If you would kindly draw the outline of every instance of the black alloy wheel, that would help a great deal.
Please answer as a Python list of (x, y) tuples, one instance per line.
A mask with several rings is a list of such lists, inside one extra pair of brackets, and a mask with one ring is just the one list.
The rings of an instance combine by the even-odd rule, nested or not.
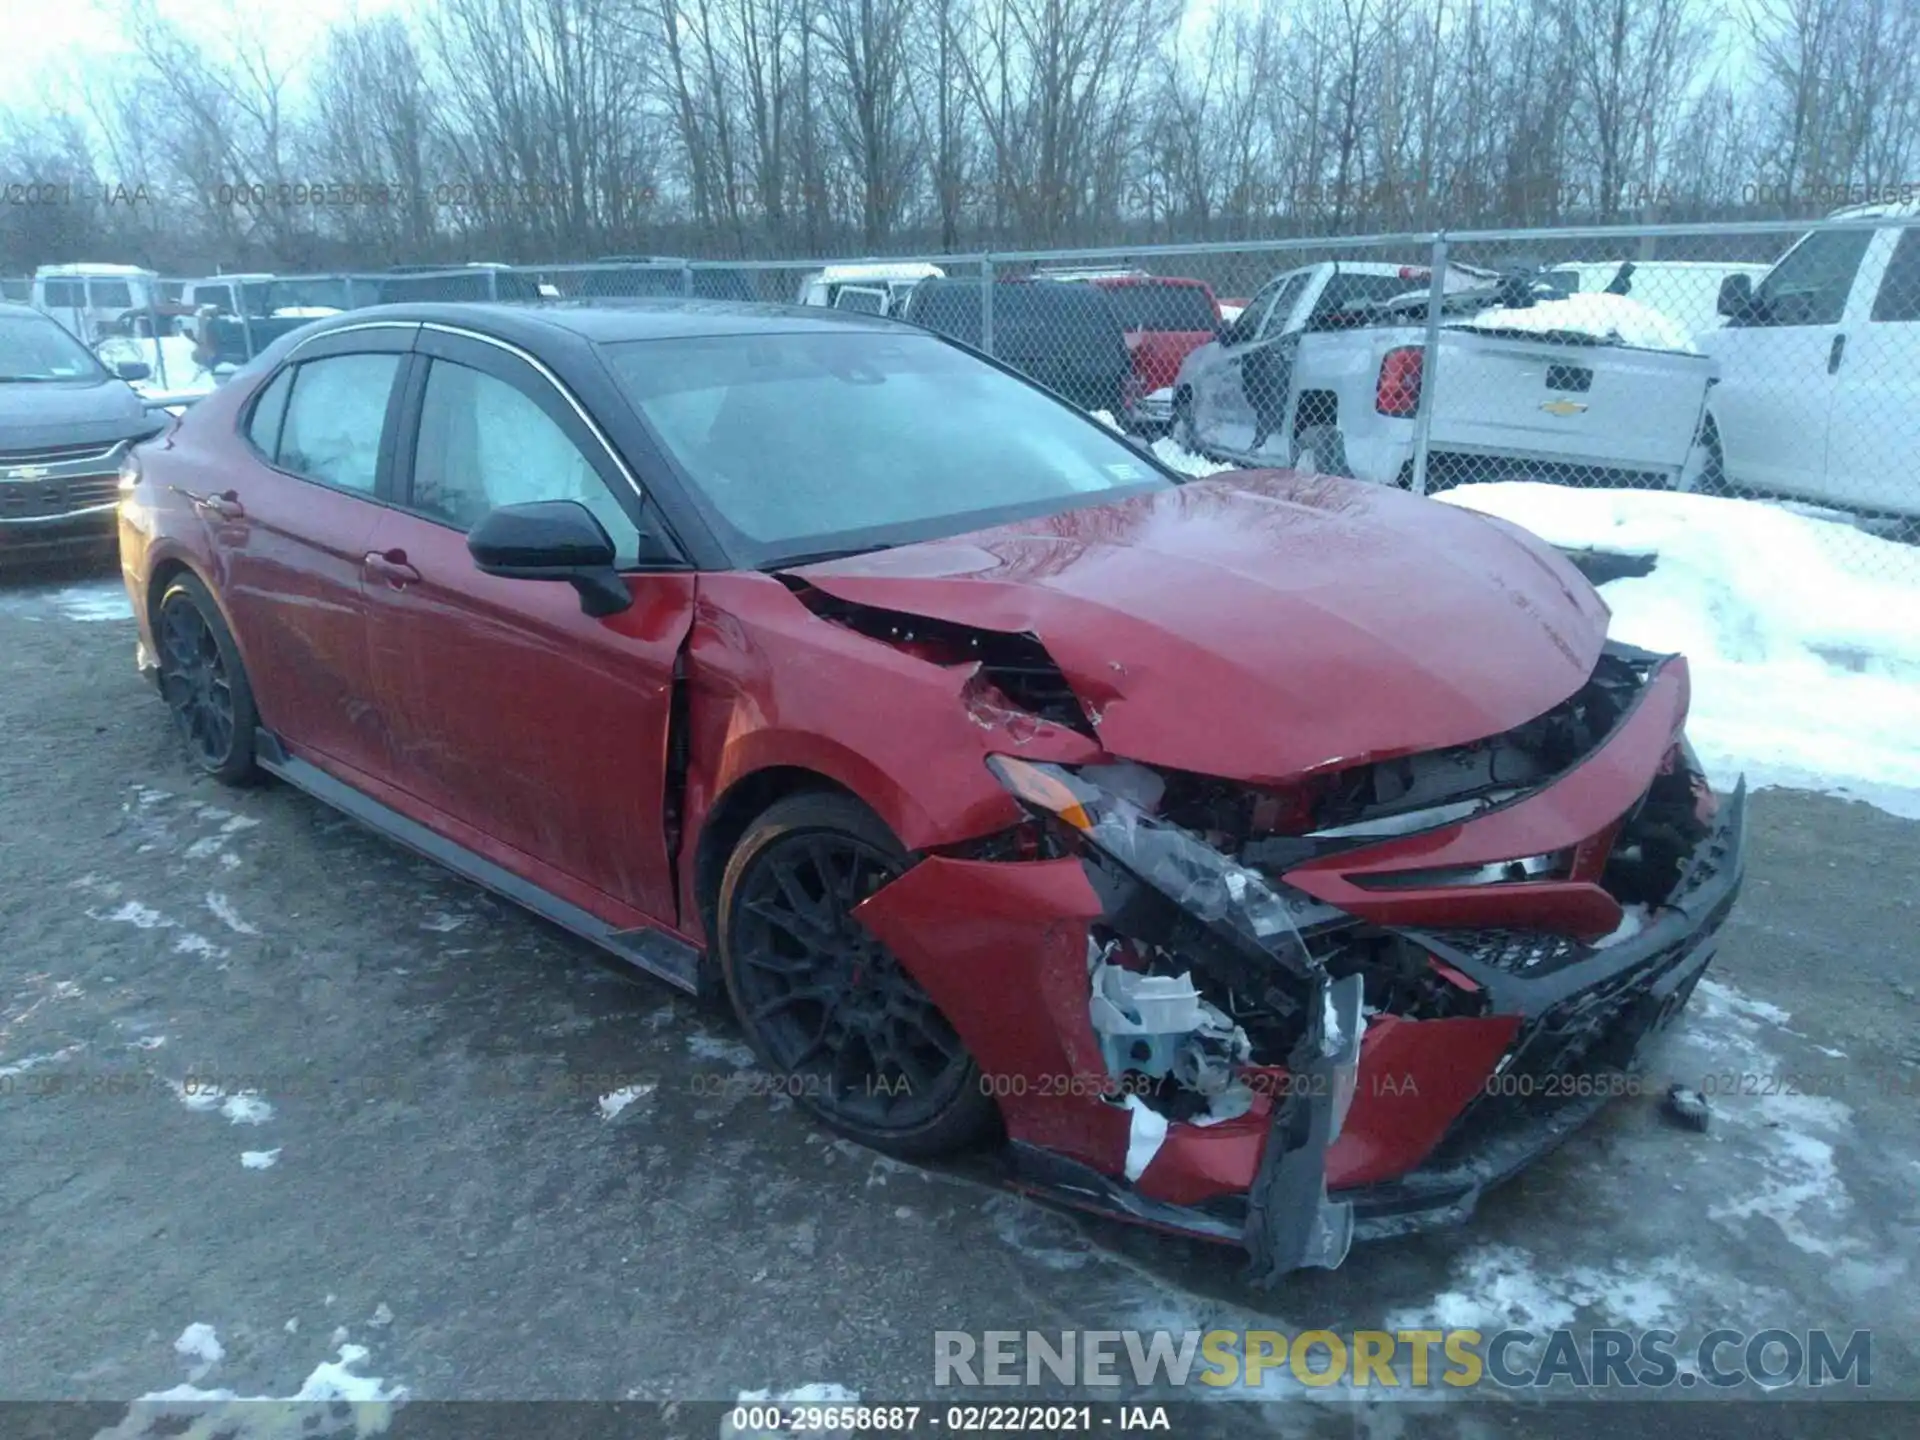
[(720, 951), (727, 987), (739, 1017), (760, 1056), (787, 1081), (789, 1093), (835, 1127), (876, 1148), (915, 1158), (950, 1151), (976, 1139), (994, 1116), (994, 1106), (962, 1041), (918, 982), (853, 913), (860, 902), (906, 871), (909, 859), (879, 820), (849, 796), (805, 793), (774, 804), (749, 830), (735, 853), (722, 886)]

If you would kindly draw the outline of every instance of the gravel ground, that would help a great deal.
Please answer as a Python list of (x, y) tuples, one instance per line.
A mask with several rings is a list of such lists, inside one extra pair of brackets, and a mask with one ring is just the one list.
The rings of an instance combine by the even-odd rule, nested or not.
[[(838, 1383), (868, 1398), (930, 1399), (934, 1330), (1481, 1326), (1874, 1328), (1874, 1394), (1911, 1397), (1920, 1323), (1915, 929), (1920, 827), (1832, 798), (1772, 791), (1755, 798), (1750, 878), (1710, 978), (1660, 1061), (1667, 1076), (1722, 1093), (1704, 1136), (1663, 1123), (1652, 1100), (1625, 1100), (1455, 1231), (1360, 1249), (1340, 1271), (1302, 1274), (1273, 1294), (1248, 1290), (1231, 1253), (1047, 1210), (968, 1174), (911, 1169), (827, 1136), (767, 1087), (734, 1026), (276, 784), (236, 793), (193, 777), (131, 660), (132, 626), (115, 576), (73, 571), (0, 587), (0, 933), (0, 1201), (10, 1242), (0, 1308), (0, 1398), (117, 1401), (183, 1383), (287, 1397), (345, 1342), (367, 1349), (356, 1371), (419, 1399), (731, 1399), (744, 1389)], [(1393, 1406), (1269, 1388), (1271, 1404), (1181, 1433), (1527, 1433), (1530, 1405)], [(1583, 1406), (1551, 1433), (1665, 1434), (1667, 1405)], [(1879, 1434), (1880, 1410), (1797, 1406), (1785, 1434)]]

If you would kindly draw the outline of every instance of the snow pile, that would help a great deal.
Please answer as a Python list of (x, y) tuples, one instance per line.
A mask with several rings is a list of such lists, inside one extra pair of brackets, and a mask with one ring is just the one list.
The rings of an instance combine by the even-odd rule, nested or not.
[(1180, 473), (1197, 478), (1221, 473), (1241, 467), (1212, 461), (1186, 449), (1170, 437), (1163, 436), (1152, 443), (1152, 452), (1163, 464)]
[(1689, 736), (1714, 779), (1723, 787), (1744, 770), (1750, 783), (1828, 791), (1866, 800), (1896, 814), (1920, 819), (1920, 549), (1875, 538), (1848, 526), (1757, 503), (1682, 493), (1569, 489), (1535, 482), (1465, 485), (1436, 497), (1515, 522), (1559, 547), (1658, 557), (1652, 575), (1609, 582), (1602, 591), (1613, 613), (1610, 636), (1645, 648), (1685, 653), (1693, 674)]
[[(229, 1389), (202, 1389), (190, 1382), (140, 1396), (117, 1425), (97, 1432), (93, 1440), (315, 1440), (322, 1436), (349, 1436), (361, 1440), (387, 1432), (396, 1406), (408, 1399), (405, 1386), (387, 1386), (382, 1379), (356, 1373), (370, 1353), (364, 1346), (339, 1344), (337, 1360), (320, 1362), (292, 1396), (242, 1396)], [(213, 1328), (196, 1322), (175, 1343), (183, 1359), (200, 1362), (192, 1372), (196, 1379), (225, 1355)]]
[(1459, 323), (1467, 328), (1535, 334), (1568, 333), (1587, 335), (1631, 347), (1695, 352), (1695, 347), (1684, 328), (1665, 314), (1645, 304), (1622, 296), (1603, 293), (1576, 293), (1565, 298), (1538, 302), (1526, 308), (1494, 307)]

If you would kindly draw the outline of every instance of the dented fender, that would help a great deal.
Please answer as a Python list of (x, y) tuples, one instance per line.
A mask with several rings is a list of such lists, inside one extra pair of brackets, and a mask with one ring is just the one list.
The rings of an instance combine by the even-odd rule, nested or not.
[(982, 862), (934, 857), (924, 860), (862, 903), (855, 913), (922, 986), (968, 1045), (986, 1086), (999, 1102), (1009, 1138), (1070, 1156), (1108, 1175), (1122, 1173), (1130, 1124), (1128, 1110), (1101, 1098), (1107, 1071), (1088, 1012), (1088, 931), (1102, 907), (1078, 859), (1016, 863)]

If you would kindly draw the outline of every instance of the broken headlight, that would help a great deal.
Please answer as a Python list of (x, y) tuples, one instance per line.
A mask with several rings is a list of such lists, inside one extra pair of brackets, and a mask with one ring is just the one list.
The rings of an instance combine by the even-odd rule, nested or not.
[(1350, 919), (1346, 914), (1239, 863), (1190, 831), (1152, 813), (1159, 778), (1144, 766), (1107, 764), (1082, 770), (994, 754), (986, 761), (993, 774), (1029, 811), (1058, 826), (1113, 861), (1207, 926), (1228, 929), (1300, 974), (1318, 977), (1325, 973), (1302, 941), (1302, 932)]

